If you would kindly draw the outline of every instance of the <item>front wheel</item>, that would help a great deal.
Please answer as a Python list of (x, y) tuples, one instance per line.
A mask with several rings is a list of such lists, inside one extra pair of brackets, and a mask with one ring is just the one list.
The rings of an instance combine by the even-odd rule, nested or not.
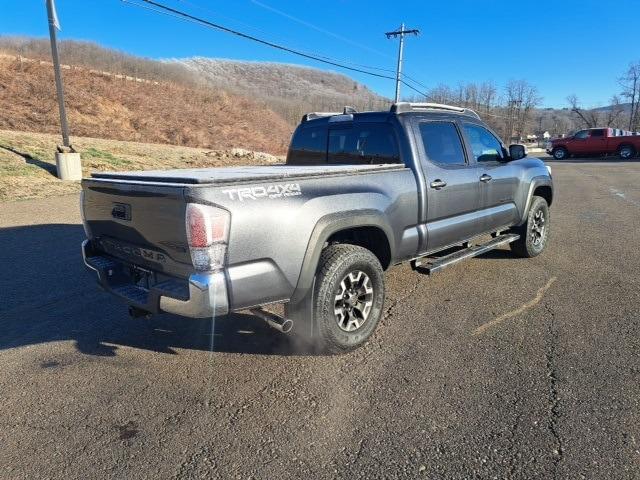
[(344, 244), (335, 244), (323, 249), (316, 276), (314, 307), (314, 316), (316, 323), (316, 345), (322, 351), (330, 353), (343, 353), (354, 349), (364, 344), (373, 333), (382, 316), (385, 295), (384, 274), (378, 258), (370, 251), (360, 246)]
[(569, 154), (567, 149), (563, 147), (559, 147), (555, 149), (554, 149), (552, 153), (553, 157), (557, 160), (562, 160), (568, 158)]
[(521, 226), (514, 229), (515, 233), (519, 234), (520, 238), (510, 244), (512, 251), (518, 256), (525, 258), (529, 258), (534, 257), (542, 253), (545, 248), (549, 238), (550, 232), (550, 213), (547, 201), (543, 198), (538, 196), (533, 196), (526, 223)]

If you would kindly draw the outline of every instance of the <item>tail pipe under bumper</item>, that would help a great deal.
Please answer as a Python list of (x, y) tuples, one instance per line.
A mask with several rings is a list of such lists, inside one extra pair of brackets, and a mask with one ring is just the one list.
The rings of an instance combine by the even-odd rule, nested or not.
[(271, 327), (281, 332), (286, 334), (292, 331), (293, 326), (293, 322), (291, 319), (285, 318), (268, 311), (259, 308), (255, 308), (250, 310), (253, 315), (257, 316), (267, 323)]

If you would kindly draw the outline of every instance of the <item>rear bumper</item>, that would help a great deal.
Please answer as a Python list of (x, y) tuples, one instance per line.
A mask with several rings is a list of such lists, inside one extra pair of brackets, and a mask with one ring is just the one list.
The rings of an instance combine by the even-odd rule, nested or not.
[(137, 284), (124, 272), (130, 265), (115, 258), (93, 251), (90, 240), (85, 240), (82, 244), (82, 253), (85, 265), (97, 274), (99, 284), (107, 291), (124, 300), (127, 304), (152, 313), (165, 312), (193, 318), (205, 318), (229, 313), (229, 307), (225, 274), (221, 271), (208, 273), (199, 273), (193, 274), (186, 280), (177, 279), (164, 276), (161, 281), (154, 282), (146, 288)]

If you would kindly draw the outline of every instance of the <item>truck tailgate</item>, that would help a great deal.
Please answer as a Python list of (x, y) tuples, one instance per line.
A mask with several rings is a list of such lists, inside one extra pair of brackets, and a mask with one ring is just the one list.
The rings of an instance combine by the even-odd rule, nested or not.
[(87, 179), (82, 181), (83, 193), (82, 209), (84, 217), (95, 247), (109, 255), (152, 270), (182, 277), (188, 276), (192, 269), (185, 224), (185, 214), (186, 206), (183, 196), (183, 187), (170, 185), (139, 184), (117, 181), (112, 182)]

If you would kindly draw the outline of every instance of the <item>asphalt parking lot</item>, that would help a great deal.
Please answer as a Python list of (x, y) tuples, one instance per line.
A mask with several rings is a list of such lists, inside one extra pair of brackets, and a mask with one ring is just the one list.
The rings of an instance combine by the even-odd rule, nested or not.
[(3, 270), (0, 282), (0, 476), (7, 479), (38, 478), (425, 478), (640, 479), (640, 329), (640, 161), (577, 159), (550, 163), (557, 190), (552, 212), (552, 238), (547, 252), (531, 261), (513, 258), (508, 250), (495, 251), (427, 278), (404, 265), (387, 274), (389, 291), (386, 316), (368, 346), (344, 356), (313, 356), (297, 351), (289, 341), (247, 314), (209, 321), (187, 320), (168, 315), (131, 321), (120, 303), (96, 288), (92, 275), (82, 266), (79, 245), (83, 237), (75, 196), (0, 204), (0, 253)]

